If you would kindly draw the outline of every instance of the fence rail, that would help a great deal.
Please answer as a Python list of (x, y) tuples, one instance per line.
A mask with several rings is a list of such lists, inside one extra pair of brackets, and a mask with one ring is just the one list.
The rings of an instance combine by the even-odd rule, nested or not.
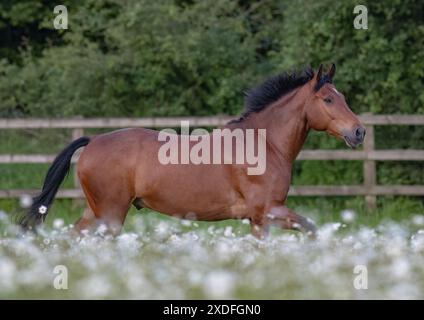
[[(376, 204), (376, 195), (401, 195), (424, 196), (424, 186), (417, 185), (411, 186), (403, 185), (385, 186), (377, 185), (376, 170), (376, 161), (424, 161), (424, 150), (375, 150), (374, 141), (374, 126), (389, 125), (424, 125), (424, 115), (376, 115), (366, 114), (360, 116), (360, 120), (366, 126), (367, 132), (363, 150), (356, 151), (350, 150), (304, 150), (299, 153), (298, 160), (354, 160), (363, 161), (363, 167), (364, 185), (336, 186), (291, 186), (289, 195), (300, 196), (349, 196), (356, 195), (365, 196), (368, 208), (373, 208)], [(72, 129), (72, 140), (84, 134), (84, 129), (95, 128), (149, 127), (154, 128), (179, 127), (182, 120), (189, 121), (191, 127), (214, 127), (223, 125), (233, 118), (228, 116), (214, 116), (210, 117), (178, 117), (156, 118), (97, 118), (83, 119), (79, 118), (65, 119), (0, 119), (0, 130), (7, 129)], [(0, 154), (0, 164), (25, 163), (51, 163), (56, 155), (34, 154)], [(18, 197), (24, 194), (35, 194), (38, 190), (18, 190), (0, 190), (0, 198), (9, 198)], [(58, 191), (58, 197), (65, 198), (83, 198), (82, 190), (76, 188)], [(79, 156), (75, 156), (72, 161), (76, 162)], [(78, 186), (76, 178), (74, 186)]]

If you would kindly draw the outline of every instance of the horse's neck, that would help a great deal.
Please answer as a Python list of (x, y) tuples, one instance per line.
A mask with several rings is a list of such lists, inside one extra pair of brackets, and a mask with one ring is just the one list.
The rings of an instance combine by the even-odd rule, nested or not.
[(252, 113), (245, 119), (239, 123), (234, 124), (232, 128), (237, 127), (244, 129), (250, 128), (259, 129), (266, 129), (266, 139), (267, 143), (281, 161), (292, 163), (296, 158), (302, 147), (309, 131), (304, 112), (305, 99), (302, 94), (297, 94), (297, 92), (293, 92), (278, 101), (272, 105), (257, 113)]

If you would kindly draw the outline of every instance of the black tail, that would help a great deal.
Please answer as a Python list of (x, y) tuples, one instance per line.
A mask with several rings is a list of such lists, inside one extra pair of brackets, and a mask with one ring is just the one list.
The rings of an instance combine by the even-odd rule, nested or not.
[(33, 198), (33, 203), (27, 212), (19, 220), (19, 224), (25, 229), (31, 228), (39, 224), (45, 220), (49, 208), (52, 203), (60, 185), (70, 171), (71, 159), (76, 150), (88, 144), (90, 140), (88, 137), (81, 137), (74, 141), (61, 152), (58, 155), (53, 162), (46, 175), (41, 193), (37, 196)]

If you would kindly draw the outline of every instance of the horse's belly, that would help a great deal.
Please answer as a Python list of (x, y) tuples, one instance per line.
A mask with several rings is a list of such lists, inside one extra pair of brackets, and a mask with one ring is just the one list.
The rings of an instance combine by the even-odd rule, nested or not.
[(200, 192), (189, 192), (185, 193), (180, 190), (176, 190), (173, 188), (168, 188), (164, 187), (163, 190), (157, 192), (151, 195), (141, 198), (143, 206), (165, 214), (196, 220), (219, 220), (229, 218), (229, 214), (231, 213), (231, 204), (224, 198), (219, 195), (211, 194), (203, 194)]
[(142, 199), (143, 206), (158, 212), (179, 218), (194, 220), (213, 221), (229, 219), (238, 217), (232, 215), (232, 212), (230, 208), (210, 208), (204, 207), (200, 208), (192, 205), (184, 205), (176, 203), (171, 203), (164, 199), (158, 200), (160, 201), (149, 199)]
[(161, 171), (144, 178), (151, 183), (144, 186), (139, 195), (143, 202), (144, 206), (166, 214), (200, 220), (217, 220), (233, 218), (234, 208), (239, 201), (235, 192), (221, 168), (209, 166), (189, 166), (175, 165), (168, 167), (162, 167)]

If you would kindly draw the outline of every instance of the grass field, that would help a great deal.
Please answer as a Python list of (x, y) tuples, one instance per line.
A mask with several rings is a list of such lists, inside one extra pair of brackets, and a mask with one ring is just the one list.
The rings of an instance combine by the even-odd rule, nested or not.
[[(358, 299), (381, 298), (424, 298), (424, 215), (416, 215), (401, 222), (386, 221), (373, 228), (357, 222), (353, 215), (344, 213), (340, 219), (341, 223), (326, 223), (320, 226), (317, 241), (308, 240), (299, 234), (274, 230), (267, 240), (259, 241), (248, 234), (248, 225), (244, 222), (201, 223), (165, 218), (153, 213), (130, 214), (123, 234), (116, 238), (104, 236), (101, 229), (94, 235), (74, 236), (61, 218), (53, 219), (53, 227), (40, 230), (38, 235), (21, 235), (13, 224), (9, 224), (7, 215), (0, 213), (0, 298), (71, 298), (80, 299), (121, 298), (130, 299), (239, 298), (275, 299), (324, 298)], [(354, 268), (359, 265), (367, 266), (367, 290), (357, 290), (354, 286), (355, 277)], [(57, 266), (65, 266), (67, 270), (67, 290), (59, 290), (54, 288)]]

